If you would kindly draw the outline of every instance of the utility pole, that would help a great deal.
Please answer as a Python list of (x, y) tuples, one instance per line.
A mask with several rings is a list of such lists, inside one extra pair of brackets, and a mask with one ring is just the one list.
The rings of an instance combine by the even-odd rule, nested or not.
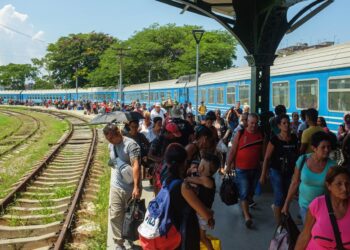
[(77, 65), (75, 69), (76, 79), (75, 83), (76, 87), (76, 102), (78, 102), (78, 67)]
[(150, 90), (151, 76), (151, 69), (150, 67), (148, 74), (149, 72), (148, 77), (148, 85), (149, 83), (148, 90), (148, 109), (150, 106)]
[(123, 87), (122, 82), (122, 74), (123, 58), (123, 57), (128, 55), (126, 55), (126, 51), (130, 50), (130, 48), (115, 48), (116, 51), (117, 49), (117, 56), (119, 57), (120, 61), (119, 78), (119, 99), (121, 104), (123, 102), (122, 97), (122, 91)]

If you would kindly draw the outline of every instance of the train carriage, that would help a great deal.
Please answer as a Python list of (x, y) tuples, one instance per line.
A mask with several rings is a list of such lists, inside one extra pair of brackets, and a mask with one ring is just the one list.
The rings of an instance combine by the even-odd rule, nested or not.
[[(315, 49), (310, 49), (287, 56), (278, 57), (271, 69), (270, 94), (270, 105), (271, 111), (278, 104), (286, 105), (288, 114), (311, 107), (318, 109), (320, 116), (324, 116), (331, 130), (336, 131), (337, 127), (342, 121), (344, 113), (350, 112), (350, 43)], [(200, 76), (198, 92), (199, 102), (204, 101), (209, 110), (219, 109), (224, 112), (239, 100), (242, 106), (250, 104), (250, 91), (251, 75), (250, 67), (233, 68), (213, 73), (205, 73)], [(125, 86), (122, 93), (122, 102), (127, 104), (137, 100), (143, 103), (163, 102), (170, 98), (181, 103), (188, 101), (195, 107), (196, 97), (196, 83), (194, 77), (184, 78)], [(0, 95), (6, 103), (9, 99), (20, 101), (32, 100), (36, 103), (41, 103), (43, 99), (89, 100), (97, 102), (115, 100), (120, 98), (118, 90), (110, 88), (87, 88), (78, 90), (78, 97), (75, 89), (37, 90), (15, 91), (0, 91)]]

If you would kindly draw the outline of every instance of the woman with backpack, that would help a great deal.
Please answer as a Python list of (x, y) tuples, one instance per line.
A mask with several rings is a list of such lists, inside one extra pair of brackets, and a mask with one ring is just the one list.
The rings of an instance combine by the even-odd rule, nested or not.
[[(147, 219), (147, 214), (143, 223), (139, 228), (141, 244), (144, 250), (163, 249), (200, 250), (200, 244), (199, 226), (196, 212), (205, 220), (207, 221), (209, 226), (214, 227), (213, 211), (207, 208), (199, 199), (190, 186), (183, 181), (187, 171), (185, 162), (187, 157), (186, 151), (182, 145), (177, 143), (172, 143), (167, 148), (164, 156), (167, 168), (167, 173), (162, 189), (157, 196), (150, 204), (156, 203), (155, 209), (162, 207), (165, 211), (158, 211), (154, 214), (168, 214), (167, 218), (151, 218), (150, 221), (155, 222), (159, 219), (159, 228), (153, 227), (154, 231), (159, 231), (161, 235), (154, 238), (150, 237), (146, 237), (148, 232), (146, 228), (152, 228), (153, 223), (150, 227), (143, 225)], [(170, 201), (166, 207), (162, 202), (168, 199), (170, 195)], [(164, 233), (164, 223), (168, 224)], [(159, 195), (162, 195), (161, 199), (157, 199)], [(152, 210), (152, 205), (148, 210)], [(162, 190), (168, 190), (163, 193)]]
[(273, 206), (274, 214), (277, 224), (280, 224), (281, 214), (281, 210), (288, 192), (289, 185), (290, 185), (296, 160), (298, 156), (298, 140), (296, 135), (291, 133), (289, 115), (283, 114), (275, 118), (277, 126), (280, 131), (279, 135), (273, 135), (269, 141), (266, 151), (262, 169), (260, 180), (261, 185), (265, 183), (268, 172), (270, 177), (270, 181), (273, 188), (274, 196), (274, 201)]

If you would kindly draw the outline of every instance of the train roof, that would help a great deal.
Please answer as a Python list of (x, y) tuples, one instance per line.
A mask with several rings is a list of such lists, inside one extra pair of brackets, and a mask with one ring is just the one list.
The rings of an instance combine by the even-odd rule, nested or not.
[[(292, 74), (327, 70), (332, 69), (350, 67), (350, 42), (345, 44), (337, 45), (315, 49), (308, 49), (288, 56), (276, 58), (274, 65), (271, 68), (271, 76), (287, 75)], [(199, 78), (199, 84), (204, 85), (216, 83), (234, 82), (241, 81), (250, 81), (251, 77), (251, 71), (249, 66), (243, 66), (245, 67), (231, 68), (230, 69), (204, 75)], [(196, 82), (192, 82), (188, 86), (194, 86)]]
[[(69, 94), (72, 93), (72, 94), (76, 93), (76, 89), (47, 89), (45, 90), (26, 90), (21, 93), (24, 94), (60, 94), (65, 93)], [(96, 92), (114, 92), (117, 90), (114, 88), (107, 88), (99, 87), (96, 87), (92, 88), (78, 88), (78, 92), (81, 93), (87, 92), (91, 93)]]
[[(177, 83), (178, 79), (172, 79), (170, 80), (169, 80), (153, 82), (150, 83), (150, 88), (153, 89), (161, 89), (174, 88), (178, 88), (184, 85), (186, 83)], [(149, 86), (149, 83), (143, 83), (141, 84), (135, 84), (127, 86), (123, 89), (126, 91), (131, 91), (148, 90)]]
[(0, 94), (19, 94), (24, 91), (20, 90), (0, 90)]

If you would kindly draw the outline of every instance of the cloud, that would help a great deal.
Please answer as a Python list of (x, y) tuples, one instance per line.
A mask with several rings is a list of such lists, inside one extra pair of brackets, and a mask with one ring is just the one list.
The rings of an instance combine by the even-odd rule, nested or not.
[(0, 5), (0, 39), (1, 43), (0, 50), (0, 65), (5, 65), (9, 63), (31, 63), (31, 58), (38, 57), (42, 57), (46, 51), (47, 44), (44, 40), (45, 31), (38, 30), (34, 24), (30, 23), (30, 19), (27, 14), (18, 12), (12, 4), (8, 4), (1, 7)]

